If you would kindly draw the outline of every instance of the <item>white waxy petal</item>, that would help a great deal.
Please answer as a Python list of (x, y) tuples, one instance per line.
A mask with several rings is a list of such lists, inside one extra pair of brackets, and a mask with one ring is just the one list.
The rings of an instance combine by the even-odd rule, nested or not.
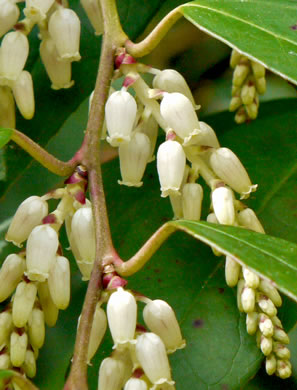
[(154, 152), (158, 135), (158, 131), (159, 127), (158, 123), (152, 115), (150, 115), (148, 119), (144, 120), (144, 121), (140, 128), (140, 132), (144, 134), (149, 137), (150, 143), (150, 156), (148, 160), (148, 162), (150, 162), (154, 160)]
[(247, 287), (245, 287), (242, 292), (241, 296), (241, 300), (243, 309), (246, 313), (254, 311), (255, 305), (255, 290), (251, 288)]
[(46, 69), (46, 71), (52, 83), (51, 88), (55, 90), (62, 89), (62, 88), (66, 89), (71, 87), (75, 83), (71, 79), (71, 61), (62, 60), (64, 61), (59, 60), (57, 50), (54, 41), (49, 37), (42, 40), (40, 47), (40, 55), (43, 63)]
[(30, 19), (36, 23), (43, 21), (46, 17), (47, 16), (46, 14), (52, 6), (54, 4), (54, 0), (26, 0), (26, 7), (24, 10), (24, 14)]
[(62, 256), (57, 256), (53, 266), (50, 270), (48, 280), (48, 284), (51, 296), (55, 305), (56, 305), (58, 309), (64, 310), (68, 307), (70, 299), (70, 267), (68, 259)]
[(111, 94), (108, 99), (105, 106), (105, 116), (108, 133), (107, 141), (113, 146), (118, 146), (122, 143), (130, 141), (133, 128), (137, 112), (137, 105), (135, 100), (133, 96), (129, 93), (123, 90), (117, 91)]
[(265, 233), (264, 229), (258, 218), (253, 210), (249, 208), (243, 210), (238, 213), (238, 223), (242, 226), (253, 231), (255, 231), (261, 233)]
[(27, 254), (26, 258), (27, 270), (27, 275), (30, 280), (42, 282), (46, 280), (48, 277), (50, 269), (54, 263), (59, 243), (57, 232), (53, 228), (48, 225), (39, 225), (34, 228), (30, 234), (28, 238), (27, 245)]
[[(13, 95), (9, 87), (0, 87), (0, 126), (3, 127), (10, 128), (14, 129), (16, 124), (15, 113), (15, 104), (14, 100)], [(0, 75), (0, 79), (1, 81), (1, 77)]]
[(186, 163), (186, 157), (182, 146), (178, 142), (169, 140), (161, 144), (159, 147), (157, 155), (157, 167), (159, 179), (161, 185), (162, 197), (165, 197), (169, 195), (179, 194), (179, 190), (183, 179)]
[(113, 358), (107, 358), (102, 361), (99, 370), (98, 389), (103, 390), (121, 390), (124, 383), (124, 372), (125, 370), (123, 361)]
[(26, 240), (29, 236), (31, 232), (37, 225), (41, 224), (42, 220), (48, 213), (48, 205), (46, 201), (41, 198), (37, 196), (31, 196), (21, 203), (16, 212), (9, 227), (8, 231), (5, 237), (7, 241), (12, 241), (16, 245), (20, 246), (22, 242)]
[(272, 283), (266, 280), (261, 280), (259, 286), (259, 290), (263, 292), (267, 297), (271, 299), (275, 306), (280, 307), (282, 304), (282, 299), (276, 288), (272, 285)]
[(153, 333), (144, 333), (137, 338), (136, 349), (136, 355), (146, 375), (153, 384), (156, 385), (166, 384), (173, 385), (174, 383), (171, 379), (171, 374), (170, 367), (164, 344), (159, 336)]
[(50, 35), (54, 41), (59, 55), (63, 60), (78, 61), (80, 60), (79, 48), (80, 40), (80, 21), (78, 17), (74, 11), (70, 9), (61, 7), (52, 14), (49, 21), (48, 27)]
[(137, 306), (136, 301), (133, 295), (129, 292), (120, 288), (111, 295), (108, 301), (107, 306), (107, 314), (108, 322), (110, 330), (114, 343), (114, 348), (117, 348), (120, 344), (134, 343), (134, 337), (136, 326), (137, 310)]
[(249, 312), (251, 313), (247, 313), (246, 320), (246, 324), (247, 332), (250, 336), (251, 335), (255, 334), (258, 328), (259, 318), (259, 316), (257, 312)]
[(12, 314), (8, 311), (5, 311), (0, 313), (0, 346), (4, 344), (7, 340), (12, 330), (13, 326), (12, 318)]
[(2, 41), (1, 47), (0, 60), (0, 78), (3, 77), (7, 82), (14, 81), (18, 78), (25, 65), (29, 52), (29, 45), (27, 37), (19, 31), (14, 31), (6, 34)]
[(171, 353), (177, 350), (185, 347), (185, 342), (182, 338), (181, 331), (174, 312), (170, 305), (168, 305), (165, 301), (161, 300), (155, 300), (148, 303), (145, 307), (143, 311), (143, 316), (145, 323), (149, 329), (160, 337), (164, 343), (168, 353)]
[(103, 338), (106, 331), (107, 325), (107, 321), (105, 311), (98, 305), (97, 304), (96, 310), (94, 316), (91, 333), (90, 336), (90, 340), (88, 350), (88, 361), (92, 361), (91, 360), (95, 354)]
[(255, 289), (257, 289), (259, 285), (260, 281), (260, 280), (259, 276), (245, 267), (243, 267), (243, 276), (245, 280), (246, 286)]
[(45, 337), (45, 327), (44, 312), (40, 309), (35, 307), (32, 311), (28, 321), (28, 329), (30, 344), (35, 348), (39, 349), (43, 346)]
[(232, 191), (226, 187), (217, 187), (212, 193), (212, 202), (215, 215), (220, 224), (233, 225), (235, 221), (235, 213), (233, 195)]
[(220, 148), (212, 152), (209, 161), (211, 167), (218, 177), (224, 181), (228, 185), (237, 192), (241, 194), (243, 199), (244, 198), (248, 197), (250, 193), (256, 190), (257, 186), (253, 186), (247, 173), (245, 169), (240, 161), (237, 157), (230, 149), (226, 148)]
[(230, 256), (226, 256), (225, 271), (225, 276), (226, 282), (229, 287), (234, 287), (237, 285), (241, 269), (241, 268), (240, 264), (231, 257)]
[(148, 389), (147, 385), (145, 381), (137, 378), (130, 378), (126, 383), (124, 389), (125, 390), (146, 390)]
[(203, 190), (201, 185), (196, 183), (188, 183), (183, 186), (182, 195), (183, 217), (186, 219), (198, 221), (200, 220), (203, 195)]
[(15, 24), (16, 24), (19, 17), (20, 12), (19, 9), (16, 4), (9, 0), (1, 0), (0, 3), (0, 37), (1, 37), (11, 29), (12, 29)]
[(33, 87), (33, 82), (32, 77), (30, 73), (26, 71), (22, 71), (17, 80), (13, 84), (13, 92), (18, 108), (22, 115), (26, 119), (30, 119), (34, 116), (35, 108), (34, 92)]
[(165, 69), (156, 75), (153, 80), (153, 87), (159, 89), (163, 90), (170, 93), (178, 92), (186, 96), (191, 102), (195, 108), (195, 102), (193, 96), (189, 87), (185, 79), (180, 73), (175, 70), (171, 69)]
[(143, 183), (141, 180), (143, 175), (149, 158), (151, 153), (150, 146), (150, 141), (148, 137), (144, 134), (140, 133), (135, 133), (131, 138), (130, 142), (120, 145), (119, 149), (120, 167), (122, 179), (119, 183), (124, 185), (131, 186), (140, 187)]
[(220, 145), (215, 132), (207, 123), (203, 122), (199, 122), (200, 129), (193, 143), (195, 146), (198, 145), (208, 146), (214, 148), (218, 148), (221, 146)]
[(92, 264), (95, 259), (95, 231), (94, 227), (93, 216), (91, 207), (82, 207), (76, 211), (72, 219), (71, 226), (71, 234), (73, 242), (74, 242), (79, 254), (79, 258), (76, 260), (86, 263)]
[(21, 279), (25, 270), (25, 262), (23, 258), (15, 254), (10, 254), (5, 260), (2, 265), (0, 272), (0, 303), (6, 299), (10, 296), (17, 286)]
[(28, 343), (28, 337), (26, 333), (21, 334), (21, 335), (14, 331), (11, 335), (10, 340), (10, 356), (12, 365), (16, 367), (20, 367), (24, 362)]
[(45, 322), (49, 327), (53, 327), (56, 323), (58, 316), (59, 311), (57, 307), (55, 305), (52, 300), (47, 282), (43, 282), (38, 284), (38, 294), (44, 315)]
[(183, 139), (185, 145), (190, 143), (195, 140), (195, 136), (199, 133), (200, 128), (198, 118), (191, 102), (187, 97), (180, 93), (176, 92), (177, 93), (165, 93), (160, 106), (160, 111), (162, 116), (167, 123), (169, 128), (171, 128), (175, 131), (177, 135)]
[(20, 328), (25, 326), (27, 322), (32, 311), (36, 296), (37, 292), (37, 288), (35, 283), (28, 283), (24, 281), (18, 284), (15, 295), (13, 300), (12, 313), (13, 322), (16, 327)]
[(95, 35), (100, 35), (104, 32), (103, 23), (101, 9), (100, 7), (99, 0), (81, 0), (81, 4), (83, 7), (95, 31)]

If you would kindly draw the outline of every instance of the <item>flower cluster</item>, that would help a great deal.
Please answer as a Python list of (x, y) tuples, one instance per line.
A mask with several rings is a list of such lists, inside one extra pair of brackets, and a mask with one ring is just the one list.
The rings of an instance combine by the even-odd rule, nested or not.
[(233, 50), (231, 55), (230, 64), (234, 70), (232, 84), (232, 98), (229, 107), (230, 111), (237, 111), (235, 117), (235, 121), (240, 124), (248, 120), (252, 120), (257, 118), (259, 105), (259, 99), (258, 95), (264, 94), (266, 90), (265, 67), (257, 62), (250, 60), (246, 57), (235, 50)]
[[(120, 287), (115, 292), (111, 282), (105, 292), (102, 299), (97, 305), (96, 311), (92, 328), (88, 354), (89, 361), (96, 351), (104, 335), (108, 323), (114, 344), (112, 355), (101, 362), (99, 371), (98, 388), (102, 390), (114, 390), (122, 388), (126, 390), (169, 389), (175, 389), (172, 378), (168, 355), (185, 346), (176, 317), (172, 308), (164, 300), (151, 300), (147, 298), (133, 293)], [(145, 324), (149, 331), (143, 326), (137, 324), (137, 300), (144, 302), (143, 319)], [(101, 307), (102, 301), (107, 301), (106, 314)], [(110, 295), (109, 289), (114, 290)]]
[[(6, 235), (6, 239), (21, 248), (26, 241), (26, 248), (17, 253), (7, 256), (0, 270), (0, 302), (7, 301), (0, 315), (0, 369), (14, 368), (31, 378), (36, 374), (36, 360), (38, 356), (38, 350), (43, 346), (45, 335), (45, 324), (52, 327), (56, 323), (59, 311), (67, 308), (70, 300), (70, 267), (68, 259), (63, 255), (61, 246), (59, 242), (59, 231), (64, 221), (70, 244), (84, 281), (89, 279), (95, 257), (95, 237), (92, 213), (90, 201), (85, 198), (87, 179), (86, 171), (79, 166), (74, 174), (67, 179), (65, 188), (55, 190), (41, 197), (33, 195), (21, 203), (12, 220)], [(48, 199), (60, 199), (56, 209), (49, 213)]]
[[(69, 88), (75, 83), (71, 80), (71, 63), (80, 59), (79, 51), (80, 35), (80, 21), (75, 12), (67, 7), (66, 1), (58, 2), (54, 0), (26, 0), (24, 11), (25, 18), (19, 21), (20, 11), (15, 0), (1, 0), (0, 7), (0, 37), (4, 36), (1, 43), (0, 64), (0, 126), (15, 128), (15, 101), (20, 112), (24, 118), (30, 119), (34, 116), (35, 106), (32, 75), (24, 69), (29, 53), (29, 41), (27, 36), (36, 24), (38, 28), (41, 41), (40, 48), (40, 56), (52, 84), (52, 89)], [(16, 31), (9, 32), (13, 27)]]

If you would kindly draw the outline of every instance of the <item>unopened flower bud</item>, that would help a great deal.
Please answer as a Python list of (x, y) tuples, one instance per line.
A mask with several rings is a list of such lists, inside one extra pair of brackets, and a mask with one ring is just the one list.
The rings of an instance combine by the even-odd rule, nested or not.
[(229, 111), (231, 112), (235, 111), (242, 105), (242, 101), (241, 97), (237, 96), (233, 96), (235, 97), (232, 97), (229, 105)]
[(80, 40), (80, 21), (78, 17), (74, 11), (68, 8), (63, 8), (61, 7), (52, 14), (49, 21), (48, 28), (50, 35), (54, 41), (59, 55), (63, 60), (78, 61), (80, 60), (79, 48)]
[(251, 65), (252, 67), (253, 73), (256, 79), (257, 79), (261, 78), (265, 76), (265, 67), (259, 63), (257, 62), (251, 61)]
[(36, 196), (31, 196), (22, 202), (18, 208), (13, 218), (7, 233), (6, 238), (7, 241), (12, 241), (16, 245), (20, 246), (22, 242), (26, 240), (33, 229), (35, 227), (41, 223), (43, 218), (47, 215), (48, 211), (48, 206), (47, 202), (40, 197)]
[(32, 378), (36, 375), (36, 360), (34, 354), (35, 353), (31, 350), (27, 350), (25, 355), (25, 359), (23, 364), (22, 367), (24, 370), (27, 377)]
[(150, 146), (150, 141), (148, 137), (144, 134), (140, 133), (135, 133), (132, 137), (129, 143), (125, 143), (120, 145), (119, 149), (120, 167), (122, 177), (122, 181), (119, 181), (119, 184), (123, 184), (129, 186), (140, 187), (143, 183), (141, 180), (143, 175), (149, 158), (151, 153)]
[(278, 341), (284, 344), (289, 344), (289, 337), (287, 333), (281, 328), (275, 325), (274, 330), (273, 338)]
[(236, 123), (239, 124), (241, 124), (247, 121), (248, 117), (248, 116), (244, 107), (240, 107), (236, 113), (235, 118), (234, 118)]
[(245, 267), (243, 267), (243, 276), (245, 280), (246, 286), (254, 289), (258, 288), (260, 280), (259, 276)]
[(37, 288), (35, 283), (28, 283), (24, 281), (18, 284), (15, 295), (13, 300), (12, 313), (13, 322), (15, 326), (20, 328), (25, 326), (31, 313), (35, 300), (37, 292)]
[(233, 225), (235, 221), (235, 215), (234, 202), (232, 190), (226, 187), (217, 187), (212, 193), (212, 202), (215, 215), (218, 220), (220, 224)]
[(283, 328), (281, 320), (276, 316), (272, 316), (274, 317), (271, 317), (271, 319), (274, 325), (280, 328)]
[(50, 270), (48, 280), (48, 284), (51, 296), (55, 305), (56, 305), (58, 309), (64, 310), (68, 307), (70, 299), (70, 267), (68, 259), (62, 256), (57, 256), (53, 266)]
[[(267, 297), (271, 299), (275, 306), (280, 307), (282, 304), (282, 300), (280, 295), (277, 290), (272, 284), (272, 283), (268, 281), (263, 279), (262, 281), (261, 279), (259, 286), (259, 290), (263, 292)], [(280, 326), (277, 324), (276, 324), (276, 325)]]
[(278, 342), (274, 342), (273, 345), (273, 351), (276, 355), (278, 358), (283, 359), (290, 359), (291, 354), (289, 349), (284, 345), (283, 344)]
[(248, 208), (239, 212), (237, 218), (238, 216), (238, 223), (242, 226), (253, 231), (255, 231), (261, 233), (265, 233), (264, 229), (258, 218), (253, 210), (249, 208)]
[(44, 312), (40, 309), (36, 307), (35, 306), (32, 311), (28, 321), (28, 329), (30, 344), (35, 348), (40, 349), (43, 345), (45, 337), (45, 327)]
[(233, 68), (235, 68), (239, 63), (243, 56), (237, 51), (234, 48), (231, 53), (230, 60), (230, 66)]
[(2, 265), (0, 272), (0, 302), (1, 302), (8, 298), (12, 293), (21, 279), (25, 270), (25, 262), (23, 258), (15, 254), (10, 254), (5, 260)]
[(250, 71), (250, 69), (248, 65), (246, 64), (237, 64), (233, 73), (233, 82), (232, 80), (233, 85), (238, 87), (242, 86), (242, 85), (244, 81), (248, 75)]
[(146, 375), (149, 379), (154, 385), (160, 385), (164, 384), (173, 385), (174, 383), (171, 378), (171, 375), (169, 363), (164, 344), (159, 336), (153, 333), (145, 333), (137, 337), (136, 350), (136, 355)]
[(260, 95), (264, 94), (266, 91), (266, 81), (265, 77), (260, 77), (262, 78), (256, 78), (255, 82), (257, 91)]
[(13, 84), (13, 92), (18, 108), (22, 115), (26, 119), (31, 119), (34, 115), (35, 110), (35, 106), (33, 86), (33, 82), (32, 77), (30, 73), (26, 71), (22, 71), (17, 79)]
[(257, 301), (258, 305), (262, 311), (270, 317), (272, 317), (276, 315), (277, 314), (277, 310), (275, 306), (271, 300), (266, 296), (262, 294), (258, 294), (257, 297)]
[(234, 287), (237, 285), (241, 269), (241, 268), (240, 264), (231, 257), (230, 256), (226, 256), (225, 269), (225, 276), (226, 282), (229, 287)]
[(130, 141), (133, 128), (137, 112), (137, 105), (135, 100), (133, 96), (126, 91), (122, 90), (121, 91), (117, 91), (111, 94), (108, 99), (105, 106), (105, 116), (108, 133), (107, 141), (113, 146), (119, 146), (121, 143)]
[(256, 190), (257, 186), (253, 186), (247, 173), (247, 172), (238, 158), (230, 149), (226, 148), (220, 148), (212, 152), (209, 162), (211, 167), (219, 178), (221, 179), (234, 190), (242, 195), (242, 198), (246, 198), (252, 192)]
[(67, 89), (71, 87), (75, 83), (71, 79), (71, 62), (65, 60), (61, 61), (58, 57), (58, 53), (54, 42), (52, 38), (48, 37), (43, 39), (40, 45), (40, 55), (43, 63), (46, 69), (46, 71), (52, 83), (51, 88), (57, 90), (63, 88)]
[[(0, 126), (2, 127), (11, 128), (15, 128), (16, 123), (15, 120), (15, 104), (14, 100), (13, 95), (9, 87), (1, 87), (0, 85)], [(0, 81), (1, 79), (1, 74), (0, 76)]]
[(16, 23), (19, 17), (20, 12), (19, 9), (15, 3), (9, 0), (1, 0), (0, 5), (0, 37), (1, 37), (11, 29), (13, 28), (13, 27)]
[(92, 208), (90, 207), (82, 207), (76, 211), (72, 219), (71, 226), (71, 232), (72, 240), (74, 241), (78, 251), (79, 257), (75, 260), (87, 263), (93, 263), (95, 258), (95, 230), (94, 226)]
[(256, 94), (256, 89), (253, 83), (252, 82), (248, 82), (244, 85), (243, 86), (241, 92), (241, 97), (243, 104), (247, 105), (252, 104)]
[(90, 340), (88, 350), (88, 361), (92, 361), (91, 360), (95, 354), (103, 338), (106, 331), (107, 325), (107, 321), (105, 311), (98, 305), (97, 305), (94, 316), (91, 332), (90, 336)]
[(196, 183), (188, 183), (183, 186), (182, 195), (183, 217), (186, 219), (199, 221), (201, 214), (201, 208), (203, 196), (203, 190), (201, 185)]
[(258, 110), (259, 104), (255, 102), (252, 103), (245, 106), (245, 107), (247, 114), (250, 119), (256, 119), (258, 115)]
[(13, 327), (12, 316), (12, 315), (9, 311), (5, 311), (0, 313), (0, 346), (4, 344), (7, 340), (10, 334)]
[(159, 179), (161, 185), (162, 197), (165, 197), (172, 194), (179, 194), (179, 190), (183, 179), (186, 162), (186, 157), (182, 146), (176, 141), (167, 140), (159, 146), (157, 157), (157, 167)]
[(292, 373), (292, 370), (290, 362), (287, 360), (277, 360), (277, 362), (276, 375), (280, 377), (282, 379), (286, 379), (290, 377)]
[(10, 368), (11, 364), (11, 362), (10, 357), (8, 353), (1, 353), (0, 356), (0, 370), (5, 370)]
[(121, 389), (124, 384), (124, 373), (125, 369), (123, 361), (110, 357), (103, 360), (100, 366), (99, 371), (98, 385), (98, 389), (103, 390), (117, 390)]
[(255, 290), (249, 287), (245, 287), (243, 290), (241, 297), (242, 306), (244, 311), (246, 313), (254, 311), (255, 305)]
[(153, 87), (171, 93), (178, 92), (186, 96), (191, 102), (195, 108), (195, 102), (193, 96), (189, 87), (185, 79), (180, 73), (175, 70), (171, 69), (166, 69), (161, 71), (154, 77), (153, 82)]
[(30, 234), (28, 238), (26, 252), (27, 275), (30, 280), (44, 282), (48, 277), (50, 269), (54, 263), (59, 243), (57, 232), (53, 228), (48, 225), (41, 225), (35, 227)]
[(54, 3), (54, 0), (26, 0), (26, 8), (24, 9), (24, 13), (26, 17), (30, 19), (36, 23), (43, 21), (46, 17), (46, 14)]
[(263, 354), (266, 356), (270, 355), (270, 354), (272, 351), (273, 343), (272, 338), (270, 338), (262, 336), (261, 339), (260, 344), (260, 348)]
[(83, 7), (95, 31), (96, 36), (97, 35), (101, 35), (102, 34), (104, 30), (103, 25), (102, 14), (100, 6), (99, 0), (81, 0), (81, 4)]
[(24, 362), (28, 343), (28, 337), (26, 333), (27, 332), (25, 332), (20, 335), (15, 331), (11, 333), (10, 342), (10, 357), (12, 365), (16, 367), (20, 367)]
[(243, 309), (241, 296), (244, 288), (245, 286), (245, 281), (242, 279), (241, 278), (238, 282), (237, 287), (237, 302), (238, 310), (241, 312), (245, 311)]
[(170, 305), (168, 305), (165, 301), (161, 300), (153, 300), (146, 305), (143, 311), (143, 316), (145, 323), (149, 329), (160, 337), (164, 343), (168, 353), (171, 353), (185, 346), (185, 342), (182, 338), (181, 331), (174, 312)]
[(145, 381), (137, 378), (130, 378), (126, 383), (124, 389), (125, 390), (146, 390), (148, 389), (147, 385)]
[(259, 316), (257, 312), (249, 312), (251, 313), (247, 313), (246, 320), (246, 325), (247, 333), (250, 335), (252, 335), (256, 333), (258, 326)]
[(266, 337), (272, 337), (272, 336), (274, 332), (274, 326), (270, 318), (266, 315), (262, 313), (259, 317), (259, 328), (262, 334)]
[(29, 52), (29, 45), (27, 37), (19, 31), (15, 31), (9, 33), (5, 35), (2, 41), (1, 47), (0, 60), (0, 76), (9, 83), (9, 82), (14, 81), (18, 78), (25, 65)]
[(49, 327), (53, 327), (56, 323), (58, 316), (59, 309), (58, 311), (58, 309), (53, 302), (50, 293), (47, 282), (43, 282), (38, 284), (38, 294), (42, 308), (42, 309), (44, 313), (45, 322)]
[(124, 345), (133, 342), (136, 325), (137, 310), (137, 306), (136, 301), (133, 295), (129, 292), (122, 289), (124, 288), (118, 288), (118, 290), (111, 295), (108, 301), (107, 306), (107, 314), (108, 322), (110, 330), (114, 343), (114, 348), (116, 348), (120, 345)]
[(275, 373), (276, 369), (277, 361), (275, 356), (273, 353), (268, 356), (267, 357), (265, 363), (265, 368), (268, 375), (273, 375)]
[(200, 128), (198, 118), (191, 102), (187, 97), (180, 93), (176, 92), (172, 93), (165, 93), (160, 106), (160, 111), (162, 116), (165, 120), (170, 128), (172, 128), (176, 133), (176, 134), (184, 140), (184, 144), (189, 144), (194, 141), (193, 137), (199, 134), (199, 130)]

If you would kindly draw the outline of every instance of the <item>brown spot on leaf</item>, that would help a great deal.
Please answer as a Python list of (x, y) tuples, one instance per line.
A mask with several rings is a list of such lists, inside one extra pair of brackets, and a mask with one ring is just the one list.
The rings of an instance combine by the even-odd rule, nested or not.
[(218, 288), (218, 292), (221, 294), (223, 294), (225, 289), (223, 288)]
[(292, 30), (297, 30), (297, 24), (293, 25), (290, 27)]
[(204, 325), (204, 321), (202, 319), (198, 318), (199, 319), (195, 319), (192, 324), (194, 328), (202, 328)]
[(226, 384), (222, 384), (221, 386), (221, 390), (228, 390), (229, 388), (230, 387)]

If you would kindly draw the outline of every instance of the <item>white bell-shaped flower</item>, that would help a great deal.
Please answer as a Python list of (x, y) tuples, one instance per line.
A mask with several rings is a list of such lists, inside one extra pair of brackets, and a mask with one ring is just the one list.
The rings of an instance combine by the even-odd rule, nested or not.
[(123, 288), (118, 288), (118, 290), (111, 295), (108, 301), (107, 306), (107, 314), (108, 322), (110, 330), (114, 343), (114, 348), (118, 348), (120, 345), (124, 345), (128, 343), (134, 343), (134, 336), (136, 327), (137, 311), (137, 306), (136, 301), (134, 297), (130, 292), (123, 290)]
[(1, 0), (0, 3), (0, 37), (1, 37), (11, 29), (12, 29), (15, 24), (16, 24), (19, 17), (20, 13), (19, 9), (16, 4), (10, 0)]
[(15, 31), (9, 33), (5, 35), (2, 41), (0, 55), (0, 77), (9, 84), (14, 81), (18, 78), (25, 65), (29, 52), (29, 45), (27, 37), (19, 31)]
[(135, 100), (133, 96), (125, 90), (120, 90), (122, 91), (117, 91), (111, 94), (108, 99), (105, 106), (105, 116), (108, 133), (107, 141), (113, 146), (119, 146), (121, 143), (130, 141), (133, 127), (135, 120), (137, 112), (137, 105)]
[(143, 316), (145, 323), (149, 329), (160, 337), (164, 343), (168, 353), (174, 352), (178, 349), (185, 347), (185, 342), (182, 338), (181, 331), (174, 312), (170, 305), (162, 300), (153, 300), (146, 305), (143, 311)]
[(136, 378), (130, 378), (126, 383), (124, 389), (125, 390), (147, 390), (148, 388), (146, 383), (144, 380)]
[[(10, 128), (14, 129), (16, 124), (15, 113), (15, 104), (14, 100), (13, 95), (9, 87), (1, 87), (0, 85), (0, 126), (3, 127)], [(1, 81), (1, 77), (0, 75), (0, 79)]]
[(16, 367), (20, 367), (24, 362), (28, 343), (28, 337), (26, 333), (26, 332), (20, 334), (15, 331), (14, 330), (11, 334), (10, 341), (10, 357), (12, 365)]
[(89, 363), (95, 354), (103, 338), (106, 331), (107, 325), (107, 320), (105, 312), (101, 307), (97, 304), (95, 312), (90, 336), (90, 340), (88, 348), (88, 361)]
[(49, 10), (52, 6), (54, 4), (55, 0), (26, 0), (26, 6), (24, 10), (24, 13), (26, 17), (30, 19), (36, 23), (43, 21), (46, 17), (48, 15), (46, 15)]
[(5, 239), (12, 242), (16, 245), (20, 246), (29, 236), (33, 228), (42, 223), (42, 219), (48, 214), (48, 206), (47, 202), (38, 196), (31, 196), (22, 202), (18, 208), (14, 216), (10, 225), (7, 233)]
[(28, 329), (30, 344), (35, 348), (39, 349), (43, 346), (45, 337), (45, 323), (44, 314), (43, 310), (39, 309), (40, 308), (34, 307), (29, 317), (28, 322)]
[(104, 30), (103, 25), (102, 14), (100, 6), (99, 0), (81, 0), (81, 4), (85, 11), (95, 31), (96, 36), (97, 35), (101, 35), (102, 34)]
[(261, 233), (265, 233), (264, 229), (261, 223), (252, 209), (248, 208), (243, 210), (238, 213), (238, 223), (242, 226), (253, 231), (255, 231)]
[(137, 337), (136, 350), (136, 355), (146, 375), (153, 384), (152, 390), (158, 388), (158, 385), (166, 384), (173, 385), (174, 383), (171, 378), (171, 372), (165, 346), (163, 342), (159, 336), (153, 333), (145, 333)]
[(15, 254), (9, 254), (3, 263), (0, 272), (0, 302), (1, 302), (8, 298), (12, 293), (21, 279), (25, 270), (25, 262), (23, 258)]
[(37, 292), (37, 288), (35, 283), (28, 283), (24, 281), (18, 284), (15, 295), (13, 300), (12, 313), (13, 322), (15, 326), (20, 328), (25, 326), (27, 322), (32, 311), (36, 296)]
[(26, 253), (27, 275), (30, 280), (42, 282), (48, 278), (50, 270), (55, 261), (57, 249), (59, 244), (58, 235), (54, 229), (48, 225), (41, 225), (34, 228), (29, 236), (27, 243)]
[(58, 53), (54, 42), (52, 38), (48, 37), (48, 38), (43, 39), (40, 45), (40, 55), (43, 63), (46, 69), (46, 71), (52, 83), (51, 88), (55, 90), (64, 88), (65, 89), (69, 88), (73, 86), (74, 82), (71, 78), (71, 62), (66, 60), (61, 61), (58, 57)]
[(168, 124), (168, 127), (173, 129), (179, 137), (181, 137), (184, 141), (184, 145), (189, 145), (195, 140), (200, 128), (198, 118), (191, 102), (187, 97), (180, 93), (176, 92), (174, 93), (165, 93), (160, 106), (160, 111), (162, 116)]
[(99, 370), (98, 385), (98, 389), (103, 390), (119, 390), (123, 388), (124, 382), (124, 375), (125, 369), (123, 361), (111, 357), (104, 359), (101, 363)]
[(184, 172), (186, 164), (186, 157), (182, 146), (176, 141), (168, 140), (160, 145), (157, 154), (157, 167), (162, 194), (161, 196), (165, 197), (169, 195), (179, 194), (180, 187), (183, 180)]
[(241, 198), (247, 198), (251, 192), (255, 191), (258, 185), (252, 185), (252, 184), (248, 175), (247, 172), (238, 158), (230, 149), (226, 148), (220, 148), (212, 152), (209, 161), (211, 167), (218, 177), (224, 181), (228, 185), (237, 192), (241, 194)]
[(233, 225), (235, 221), (235, 215), (234, 202), (232, 190), (226, 187), (217, 187), (212, 193), (212, 203), (215, 215), (217, 219), (220, 224)]
[(215, 132), (212, 127), (207, 124), (207, 123), (200, 121), (199, 123), (200, 129), (200, 131), (196, 138), (196, 140), (193, 145), (199, 145), (208, 146), (214, 148), (218, 148), (221, 146), (220, 145)]
[(49, 21), (48, 28), (50, 35), (54, 41), (59, 55), (63, 60), (78, 61), (80, 60), (79, 48), (80, 42), (80, 29), (81, 31), (80, 21), (78, 17), (74, 11), (68, 8), (63, 8), (61, 7), (52, 14)]
[(62, 256), (57, 256), (55, 261), (53, 265), (50, 270), (48, 280), (48, 284), (51, 296), (55, 305), (56, 305), (58, 309), (64, 310), (68, 307), (70, 299), (70, 267), (68, 259)]
[(163, 90), (170, 93), (178, 92), (186, 96), (191, 102), (195, 108), (195, 102), (193, 96), (189, 87), (186, 81), (182, 75), (174, 69), (166, 69), (161, 71), (154, 77), (153, 82), (153, 87), (159, 89)]
[(119, 149), (120, 167), (122, 179), (119, 183), (128, 186), (133, 186), (138, 187), (142, 186), (143, 182), (141, 180), (145, 170), (151, 152), (150, 149), (150, 141), (148, 137), (144, 134), (140, 133), (135, 133), (132, 137), (129, 143), (125, 143), (120, 145)]
[(42, 283), (38, 283), (38, 298), (39, 296), (41, 306), (44, 313), (44, 316), (45, 322), (49, 327), (53, 327), (56, 323), (58, 316), (59, 311), (55, 304), (54, 304), (52, 299), (50, 293), (47, 281)]
[(201, 208), (203, 196), (203, 190), (201, 185), (197, 183), (187, 183), (183, 187), (182, 194), (183, 217), (186, 219), (199, 221), (201, 214)]
[(34, 92), (33, 87), (33, 82), (32, 77), (30, 73), (26, 71), (22, 71), (18, 78), (13, 84), (12, 88), (16, 103), (20, 112), (25, 119), (30, 119), (34, 116), (35, 108)]

